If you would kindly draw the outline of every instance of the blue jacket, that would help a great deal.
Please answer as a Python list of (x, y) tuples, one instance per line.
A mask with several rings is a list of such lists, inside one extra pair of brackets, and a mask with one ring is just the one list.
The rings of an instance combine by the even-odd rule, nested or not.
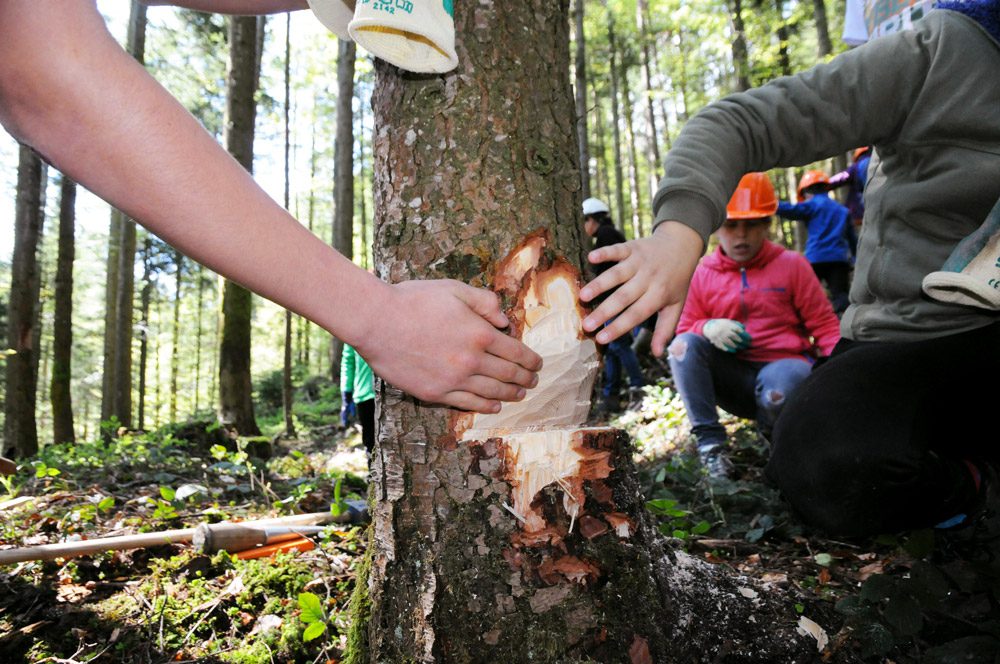
[(847, 208), (838, 203), (825, 194), (817, 194), (804, 203), (796, 204), (780, 202), (777, 212), (779, 216), (806, 222), (808, 226), (808, 238), (804, 253), (809, 263), (834, 262), (850, 262), (855, 251), (857, 242)]

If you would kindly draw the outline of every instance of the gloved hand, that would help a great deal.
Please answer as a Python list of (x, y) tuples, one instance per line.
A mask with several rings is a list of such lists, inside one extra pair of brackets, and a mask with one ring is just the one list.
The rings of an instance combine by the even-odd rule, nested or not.
[(716, 347), (726, 352), (734, 353), (750, 346), (751, 338), (742, 323), (729, 319), (710, 319), (703, 327), (703, 335)]
[(349, 424), (352, 419), (356, 419), (356, 405), (353, 400), (353, 392), (346, 391), (342, 393), (342, 406), (340, 412), (340, 417), (342, 425), (345, 427)]

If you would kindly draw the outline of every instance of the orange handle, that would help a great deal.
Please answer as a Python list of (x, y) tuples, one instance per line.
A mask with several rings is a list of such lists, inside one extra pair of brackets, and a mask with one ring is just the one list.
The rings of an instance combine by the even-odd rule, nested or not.
[(243, 560), (253, 559), (272, 556), (279, 552), (285, 552), (292, 551), (303, 552), (311, 550), (315, 548), (315, 544), (311, 539), (302, 537), (298, 539), (276, 543), (255, 548), (240, 552), (234, 555), (237, 558)]

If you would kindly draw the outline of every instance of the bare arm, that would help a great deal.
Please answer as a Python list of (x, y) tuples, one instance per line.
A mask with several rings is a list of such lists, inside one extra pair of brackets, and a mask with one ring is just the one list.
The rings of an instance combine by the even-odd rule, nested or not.
[(288, 11), (307, 9), (307, 0), (141, 0), (144, 4), (153, 6), (162, 5), (170, 5), (199, 11), (216, 13), (240, 15), (250, 15), (269, 14)]
[(499, 409), (499, 400), (518, 400), (535, 381), (542, 360), (526, 347), (495, 329), (507, 324), (494, 294), (450, 280), (387, 285), (360, 269), (309, 232), (274, 201), (154, 79), (119, 47), (107, 30), (92, 0), (5, 0), (0, 3), (0, 120), (16, 137), (35, 148), (61, 170), (138, 221), (189, 256), (250, 289), (310, 319), (356, 348), (384, 380), (425, 400), (487, 412)]

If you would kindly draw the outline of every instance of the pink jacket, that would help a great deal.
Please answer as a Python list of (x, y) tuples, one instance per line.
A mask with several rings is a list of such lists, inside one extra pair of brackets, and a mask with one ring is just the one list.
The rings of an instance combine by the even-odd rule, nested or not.
[(690, 332), (701, 334), (705, 323), (713, 318), (726, 318), (742, 322), (752, 339), (750, 347), (736, 354), (743, 360), (767, 362), (806, 355), (829, 355), (840, 338), (838, 320), (817, 277), (804, 257), (766, 240), (762, 250), (749, 262), (742, 267), (723, 253), (721, 247), (701, 260), (694, 274), (686, 302), (677, 329), (677, 333)]

